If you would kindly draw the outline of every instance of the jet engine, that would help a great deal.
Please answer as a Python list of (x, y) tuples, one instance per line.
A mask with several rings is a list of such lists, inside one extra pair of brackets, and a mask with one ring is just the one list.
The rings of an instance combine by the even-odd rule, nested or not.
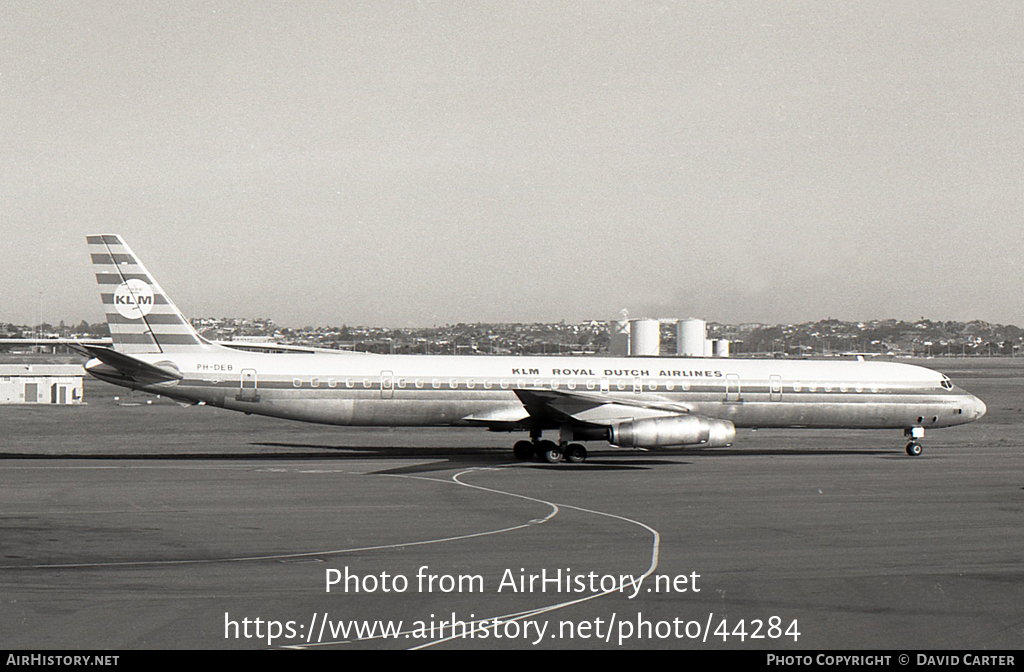
[(731, 445), (736, 433), (733, 422), (696, 415), (678, 415), (674, 416), (641, 419), (620, 423), (611, 427), (609, 442), (613, 445), (621, 447), (655, 448), (691, 446), (712, 447), (722, 447)]

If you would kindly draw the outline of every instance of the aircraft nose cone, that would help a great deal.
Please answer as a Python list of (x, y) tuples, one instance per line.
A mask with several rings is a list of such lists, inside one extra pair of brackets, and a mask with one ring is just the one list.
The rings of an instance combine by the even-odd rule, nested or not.
[(975, 418), (981, 418), (986, 414), (987, 410), (987, 405), (979, 398), (975, 397), (973, 398)]

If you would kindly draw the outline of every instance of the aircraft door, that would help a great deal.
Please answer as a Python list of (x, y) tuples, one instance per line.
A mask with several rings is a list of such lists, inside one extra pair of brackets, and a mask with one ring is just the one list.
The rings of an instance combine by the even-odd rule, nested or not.
[(257, 372), (253, 369), (242, 369), (240, 377), (240, 388), (236, 399), (240, 401), (251, 402), (259, 402), (260, 398), (257, 389)]
[(780, 375), (771, 375), (769, 383), (770, 401), (781, 401), (782, 397), (782, 383)]
[(394, 391), (394, 376), (392, 371), (381, 371), (381, 399), (392, 399)]
[(725, 402), (730, 403), (737, 403), (741, 401), (741, 386), (738, 374), (727, 374), (726, 379), (726, 391)]

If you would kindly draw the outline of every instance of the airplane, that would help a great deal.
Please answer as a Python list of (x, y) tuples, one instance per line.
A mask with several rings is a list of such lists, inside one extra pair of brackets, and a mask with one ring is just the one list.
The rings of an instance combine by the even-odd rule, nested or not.
[[(194, 404), (203, 404), (247, 413), (332, 425), (397, 427), (462, 426), (528, 433), (530, 439), (515, 442), (513, 453), (519, 460), (582, 463), (589, 453), (581, 442), (602, 441), (617, 447), (643, 450), (731, 446), (738, 428), (902, 429), (908, 440), (906, 454), (919, 457), (924, 430), (964, 424), (984, 416), (987, 405), (942, 374), (927, 368), (894, 362), (658, 357), (388, 355), (332, 351), (280, 345), (225, 343), (207, 341), (191, 325), (119, 235), (99, 234), (86, 236), (113, 345), (81, 344), (74, 347), (89, 358), (84, 370), (105, 382)], [(558, 431), (558, 441), (543, 438), (544, 431)]]

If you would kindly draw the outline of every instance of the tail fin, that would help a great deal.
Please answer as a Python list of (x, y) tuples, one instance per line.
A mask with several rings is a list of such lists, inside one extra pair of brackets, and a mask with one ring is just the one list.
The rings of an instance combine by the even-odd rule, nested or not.
[(106, 315), (108, 326), (115, 350), (127, 354), (153, 354), (167, 352), (183, 352), (204, 348), (208, 344), (182, 315), (131, 250), (117, 234), (87, 235), (87, 240)]

